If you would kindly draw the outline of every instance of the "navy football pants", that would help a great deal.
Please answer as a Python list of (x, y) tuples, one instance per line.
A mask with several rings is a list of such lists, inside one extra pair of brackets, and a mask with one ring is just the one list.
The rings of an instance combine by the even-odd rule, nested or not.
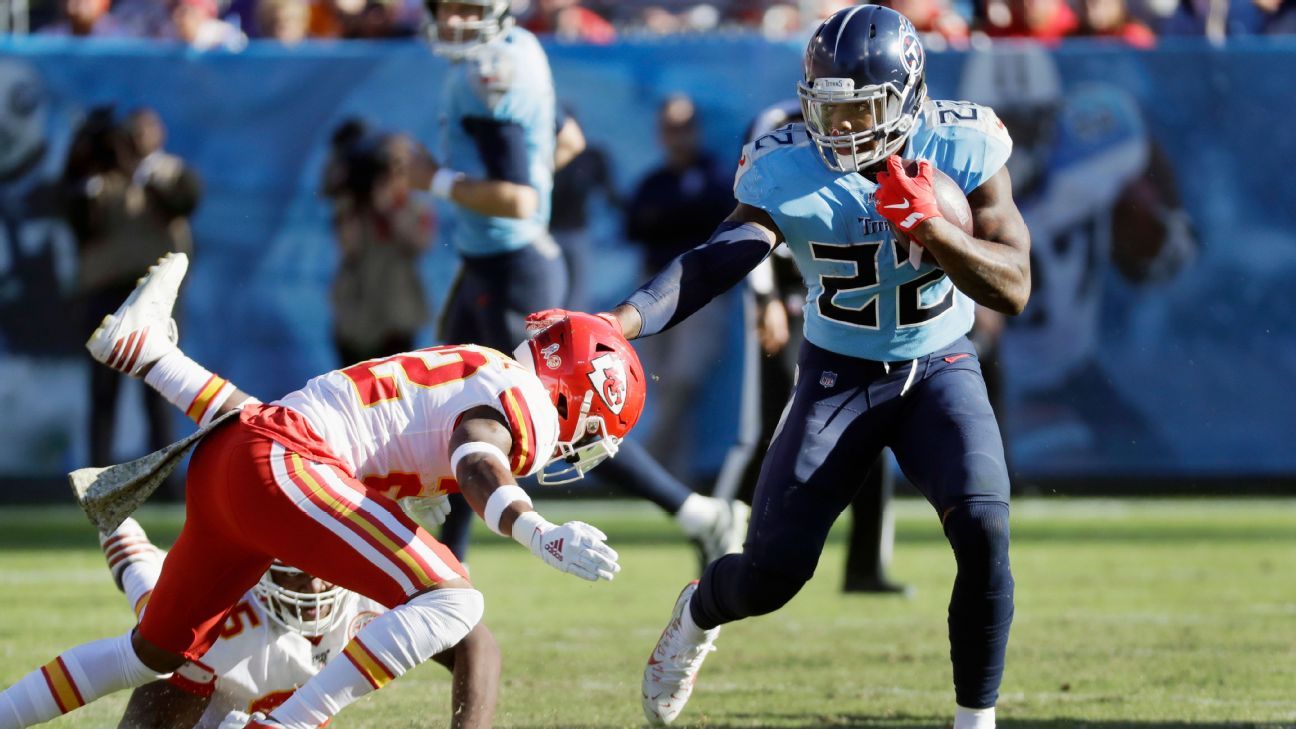
[(691, 606), (694, 621), (705, 628), (779, 609), (812, 577), (831, 526), (851, 501), (881, 448), (890, 447), (904, 472), (935, 508), (956, 556), (958, 570), (949, 608), (949, 632), (957, 702), (972, 709), (995, 705), (1013, 613), (1013, 584), (1008, 557), (1008, 477), (1001, 438), (971, 342), (964, 339), (919, 360), (888, 365), (836, 354), (806, 342), (801, 349), (796, 388), (761, 468), (744, 553), (719, 559), (706, 570)]

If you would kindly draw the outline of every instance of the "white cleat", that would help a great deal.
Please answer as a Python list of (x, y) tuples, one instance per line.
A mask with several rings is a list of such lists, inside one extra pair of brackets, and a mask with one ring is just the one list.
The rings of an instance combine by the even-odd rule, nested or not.
[(86, 342), (86, 347), (95, 360), (127, 375), (138, 376), (142, 370), (175, 349), (178, 335), (172, 313), (178, 294), (178, 290), (187, 270), (188, 262), (186, 254), (179, 252), (165, 254), (139, 281), (135, 289), (120, 307), (112, 314), (105, 316), (101, 324)]
[(741, 501), (725, 501), (718, 499), (713, 499), (718, 505), (715, 518), (703, 531), (694, 536), (702, 553), (703, 567), (726, 554), (742, 552), (751, 508)]
[(113, 578), (119, 590), (123, 590), (122, 575), (130, 564), (142, 561), (158, 564), (159, 568), (163, 558), (161, 551), (151, 543), (141, 525), (134, 518), (128, 517), (112, 533), (100, 533), (99, 540)]
[(643, 711), (650, 724), (657, 726), (668, 726), (678, 717), (690, 698), (697, 675), (707, 655), (715, 649), (713, 643), (720, 633), (719, 627), (704, 631), (694, 625), (691, 618), (685, 618), (692, 595), (697, 591), (698, 581), (687, 584), (676, 601), (671, 619), (658, 641), (645, 667), (642, 686)]

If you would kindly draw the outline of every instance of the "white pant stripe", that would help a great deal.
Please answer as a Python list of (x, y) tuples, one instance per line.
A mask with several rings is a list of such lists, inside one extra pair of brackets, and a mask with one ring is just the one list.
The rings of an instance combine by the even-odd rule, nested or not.
[(458, 574), (453, 570), (425, 543), (417, 537), (416, 533), (408, 528), (395, 516), (367, 497), (367, 494), (339, 478), (333, 468), (313, 463), (309, 466), (316, 475), (326, 480), (329, 486), (350, 501), (360, 511), (382, 524), (399, 540), (409, 545), (409, 549), (430, 568), (431, 576), (438, 581), (458, 578)]
[(399, 584), (402, 590), (408, 593), (414, 592), (416, 588), (400, 567), (394, 563), (389, 555), (379, 550), (358, 535), (340, 519), (333, 514), (317, 506), (289, 475), (286, 466), (288, 455), (284, 448), (277, 443), (272, 443), (271, 452), (272, 471), (277, 485), (303, 513), (332, 532)]

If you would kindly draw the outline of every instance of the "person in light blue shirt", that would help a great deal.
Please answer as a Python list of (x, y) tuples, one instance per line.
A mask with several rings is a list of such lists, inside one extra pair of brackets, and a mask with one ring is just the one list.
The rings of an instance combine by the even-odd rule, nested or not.
[[(423, 152), (415, 166), (415, 183), (452, 204), (450, 241), (462, 256), (462, 266), (443, 313), (441, 339), (450, 342), (472, 342), (508, 352), (528, 337), (524, 318), (528, 312), (565, 305), (570, 284), (561, 250), (548, 234), (554, 171), (585, 149), (585, 140), (577, 123), (557, 110), (551, 71), (544, 51), (533, 34), (513, 24), (507, 0), (474, 0), (466, 2), (427, 0), (434, 51), (453, 62), (444, 87), (443, 118), (436, 156)], [(707, 559), (738, 549), (746, 521), (745, 507), (695, 493), (654, 461), (633, 439), (623, 444), (617, 457), (606, 464), (604, 476), (656, 504), (674, 518), (686, 535), (699, 542)], [(466, 557), (472, 511), (455, 496), (441, 538), (461, 560)]]

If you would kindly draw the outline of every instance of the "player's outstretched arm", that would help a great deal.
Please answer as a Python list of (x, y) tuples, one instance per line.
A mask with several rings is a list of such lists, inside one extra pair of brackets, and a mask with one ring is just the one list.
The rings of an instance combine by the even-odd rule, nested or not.
[(464, 413), (450, 440), (451, 466), (463, 495), (475, 511), (491, 529), (502, 536), (510, 536), (551, 567), (587, 580), (612, 579), (619, 570), (617, 553), (605, 543), (606, 537), (600, 530), (582, 522), (569, 522), (560, 526), (547, 521), (533, 509), (530, 498), (517, 484), (509, 464), (508, 454), (512, 447), (512, 436), (504, 416), (493, 408), (481, 406)]
[(774, 221), (764, 210), (740, 203), (706, 242), (678, 256), (609, 314), (617, 320), (627, 340), (659, 333), (680, 322), (741, 281), (762, 262), (783, 237)]
[(1031, 288), (1029, 251), (1030, 234), (1012, 196), (1011, 180), (1005, 166), (967, 196), (972, 215), (974, 235), (967, 235), (956, 225), (935, 214), (923, 214), (937, 209), (930, 177), (930, 162), (921, 162), (918, 176), (908, 177), (898, 157), (888, 158), (888, 170), (878, 174), (877, 211), (915, 239), (935, 256), (955, 286), (980, 305), (1008, 315), (1019, 315), (1027, 303)]
[(519, 161), (511, 158), (495, 163), (500, 169), (497, 177), (486, 179), (471, 178), (462, 173), (440, 165), (426, 148), (420, 146), (411, 165), (410, 182), (416, 188), (429, 190), (435, 196), (448, 200), (461, 207), (484, 216), (523, 219), (531, 217), (538, 208), (540, 200), (537, 189), (524, 182), (526, 170), (525, 160)]
[(183, 690), (165, 681), (157, 681), (134, 689), (117, 729), (188, 729), (197, 725), (208, 705), (211, 697), (201, 697)]

